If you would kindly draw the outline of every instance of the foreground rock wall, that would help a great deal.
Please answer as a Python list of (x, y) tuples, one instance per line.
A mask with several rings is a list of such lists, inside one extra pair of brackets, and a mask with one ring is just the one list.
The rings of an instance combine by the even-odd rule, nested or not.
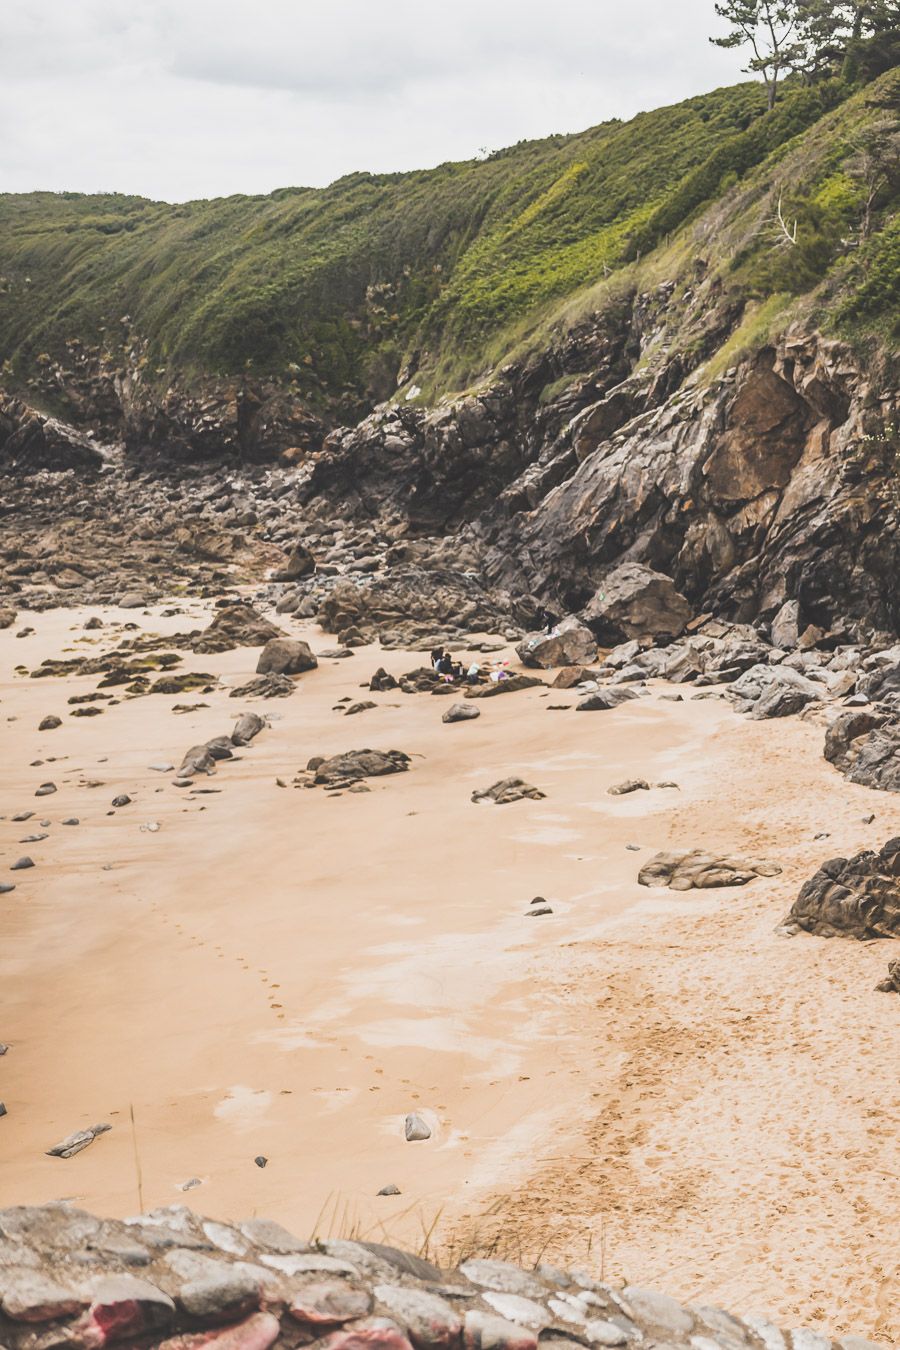
[[(827, 1337), (804, 1330), (782, 1331), (761, 1315), (736, 1318), (713, 1306), (684, 1307), (665, 1294), (636, 1286), (614, 1289), (584, 1272), (567, 1273), (544, 1264), (529, 1272), (496, 1260), (471, 1258), (454, 1271), (442, 1271), (429, 1261), (380, 1244), (347, 1241), (301, 1242), (272, 1221), (257, 1219), (233, 1225), (204, 1220), (178, 1205), (123, 1222), (100, 1219), (61, 1204), (0, 1210), (0, 1340), (10, 1350), (53, 1350), (63, 1346), (96, 1350), (108, 1345), (158, 1347), (164, 1350), (260, 1350), (313, 1344), (326, 1350), (558, 1350), (586, 1347), (690, 1347), (694, 1350), (831, 1350)], [(867, 1340), (849, 1335), (835, 1344), (842, 1350), (866, 1350)]]

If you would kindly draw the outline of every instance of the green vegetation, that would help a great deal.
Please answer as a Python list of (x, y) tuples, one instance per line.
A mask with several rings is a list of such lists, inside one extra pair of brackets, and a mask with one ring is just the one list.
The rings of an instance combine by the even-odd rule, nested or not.
[(872, 161), (887, 141), (865, 134), (900, 106), (900, 79), (894, 70), (859, 91), (833, 77), (811, 85), (789, 78), (770, 114), (762, 86), (747, 83), (575, 135), (523, 143), (486, 158), (404, 175), (353, 174), (322, 190), (288, 188), (271, 194), (169, 205), (126, 196), (40, 193), (0, 197), (0, 354), (9, 384), (21, 383), (78, 341), (119, 362), (128, 351), (148, 382), (242, 374), (271, 375), (295, 388), (314, 407), (350, 415), (394, 392), (401, 371), (431, 395), (463, 387), (514, 351), (527, 351), (577, 313), (615, 303), (630, 287), (670, 278), (683, 288), (699, 253), (723, 286), (753, 301), (764, 326), (788, 309), (793, 297), (818, 294), (848, 332), (864, 330), (870, 320), (886, 333), (897, 310), (900, 245), (896, 213), (897, 175)]

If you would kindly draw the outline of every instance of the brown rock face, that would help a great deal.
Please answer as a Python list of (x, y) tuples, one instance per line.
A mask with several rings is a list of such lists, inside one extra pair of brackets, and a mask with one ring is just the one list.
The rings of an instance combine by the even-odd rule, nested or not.
[(722, 502), (748, 502), (773, 489), (781, 490), (786, 487), (802, 454), (806, 427), (810, 417), (810, 408), (786, 381), (774, 373), (764, 356), (747, 377), (728, 411), (726, 429), (703, 468), (709, 490)]
[(900, 836), (887, 842), (879, 852), (865, 851), (851, 859), (835, 858), (825, 863), (803, 887), (785, 921), (788, 926), (825, 937), (840, 936), (861, 939), (900, 937)]
[(596, 642), (590, 629), (575, 619), (568, 619), (556, 627), (551, 634), (541, 633), (529, 635), (517, 648), (517, 652), (524, 665), (544, 669), (589, 665), (596, 660), (597, 652)]
[(692, 614), (690, 603), (678, 591), (670, 578), (638, 563), (628, 562), (610, 572), (600, 586), (594, 597), (582, 611), (582, 617), (603, 643), (613, 643), (635, 639), (642, 642), (652, 642), (662, 638), (673, 638), (682, 633)]

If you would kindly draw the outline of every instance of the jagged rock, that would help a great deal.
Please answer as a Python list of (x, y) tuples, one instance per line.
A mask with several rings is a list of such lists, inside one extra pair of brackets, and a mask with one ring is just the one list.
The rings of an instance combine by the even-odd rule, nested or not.
[(398, 687), (398, 682), (394, 676), (388, 673), (385, 669), (380, 667), (375, 673), (369, 682), (369, 689), (373, 692), (386, 692)]
[(648, 781), (641, 779), (631, 779), (623, 782), (608, 789), (608, 794), (617, 796), (624, 795), (628, 795), (636, 791), (650, 789), (650, 785)]
[(543, 669), (589, 665), (596, 660), (597, 648), (593, 633), (576, 618), (570, 617), (558, 625), (551, 634), (540, 633), (527, 636), (516, 650), (523, 664)]
[(316, 561), (313, 555), (306, 546), (298, 542), (290, 552), (285, 567), (273, 574), (273, 580), (280, 582), (293, 582), (311, 575), (316, 571)]
[(565, 690), (573, 688), (585, 681), (593, 678), (595, 672), (587, 668), (578, 666), (570, 666), (562, 669), (553, 681), (552, 687), (556, 689)]
[(648, 887), (666, 887), (680, 891), (745, 885), (760, 876), (769, 877), (779, 875), (782, 869), (774, 863), (738, 859), (730, 856), (717, 855), (698, 850), (688, 852), (658, 853), (640, 869), (638, 883)]
[(785, 716), (801, 711), (809, 703), (820, 700), (825, 691), (823, 685), (818, 685), (789, 666), (755, 664), (728, 686), (727, 695), (742, 712), (746, 712), (755, 720)]
[(314, 768), (314, 780), (317, 785), (332, 786), (357, 782), (365, 778), (381, 776), (407, 771), (411, 758), (402, 752), (392, 750), (387, 752), (365, 749), (357, 751), (350, 751), (322, 761)]
[(481, 714), (480, 709), (469, 704), (465, 703), (455, 703), (442, 715), (442, 723), (450, 724), (478, 718)]
[(268, 640), (258, 660), (257, 669), (258, 674), (296, 675), (317, 668), (318, 662), (307, 643), (303, 641), (281, 637)]
[(543, 799), (546, 794), (518, 777), (511, 777), (497, 783), (488, 789), (474, 792), (471, 798), (472, 802), (491, 801), (497, 804), (508, 804), (526, 798), (537, 800)]
[(888, 973), (887, 978), (876, 986), (876, 992), (896, 993), (900, 994), (900, 960), (894, 960), (888, 963)]
[(0, 630), (6, 629), (10, 627), (15, 623), (17, 616), (17, 610), (10, 608), (0, 607)]
[(89, 1128), (73, 1132), (58, 1144), (46, 1151), (48, 1156), (56, 1156), (67, 1159), (84, 1150), (100, 1135), (110, 1130), (112, 1126), (106, 1123), (102, 1123)]
[(884, 791), (900, 792), (900, 717), (877, 713), (867, 709), (854, 709), (840, 715), (827, 730), (824, 753), (827, 760), (832, 763), (852, 782)]
[(263, 617), (249, 604), (239, 603), (220, 609), (210, 625), (193, 643), (193, 650), (199, 653), (218, 653), (231, 650), (239, 646), (263, 646), (271, 640), (284, 637), (283, 632)]
[(266, 674), (251, 680), (247, 683), (230, 691), (230, 698), (278, 698), (291, 696), (298, 687), (296, 682), (288, 676), (277, 674)]
[(880, 851), (865, 851), (850, 859), (836, 858), (825, 863), (803, 887), (785, 921), (787, 927), (827, 937), (846, 936), (861, 939), (900, 937), (900, 836), (887, 842)]
[(671, 578), (638, 563), (627, 562), (612, 570), (601, 583), (593, 598), (582, 610), (582, 617), (602, 643), (612, 643), (631, 640), (650, 642), (678, 636), (684, 629), (692, 614), (690, 602), (678, 591)]
[(91, 437), (58, 419), (37, 411), (18, 399), (9, 397), (0, 391), (0, 461), (14, 465), (30, 474), (44, 469), (54, 472), (76, 469), (83, 471), (98, 470), (104, 465), (103, 455)]

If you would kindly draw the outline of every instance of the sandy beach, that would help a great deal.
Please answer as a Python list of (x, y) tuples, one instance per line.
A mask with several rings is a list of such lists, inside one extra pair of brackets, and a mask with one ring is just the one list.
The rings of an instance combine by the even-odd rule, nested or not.
[[(385, 1239), (451, 1256), (488, 1247), (526, 1262), (549, 1259), (660, 1285), (684, 1299), (773, 1312), (779, 1321), (867, 1335), (887, 1344), (900, 1336), (897, 1199), (900, 1172), (896, 1008), (873, 988), (885, 971), (886, 946), (775, 933), (799, 888), (824, 859), (879, 845), (900, 831), (900, 799), (850, 784), (822, 759), (823, 726), (814, 720), (744, 721), (722, 697), (671, 701), (665, 685), (609, 713), (575, 714), (576, 694), (537, 688), (483, 702), (479, 721), (444, 726), (445, 698), (360, 691), (380, 664), (396, 676), (423, 663), (421, 655), (363, 647), (302, 677), (292, 698), (243, 702), (228, 695), (256, 671), (256, 649), (184, 658), (181, 668), (210, 671), (223, 682), (212, 694), (126, 696), (95, 718), (72, 718), (67, 699), (96, 689), (97, 677), (27, 678), (44, 658), (109, 651), (128, 622), (161, 634), (205, 626), (211, 609), (198, 601), (176, 615), (107, 609), (25, 612), (0, 638), (0, 879), (17, 887), (0, 898), (1, 1040), (11, 1048), (0, 1061), (0, 1205), (67, 1199), (113, 1217), (181, 1202), (223, 1219), (265, 1214), (300, 1232)], [(784, 871), (741, 888), (681, 894), (639, 887), (637, 869), (658, 849), (695, 847), (772, 860)], [(365, 747), (405, 751), (411, 771), (335, 796), (290, 785), (310, 757)], [(188, 746), (229, 731), (235, 716), (251, 707), (272, 720), (252, 745), (190, 791), (150, 765), (177, 765)], [(515, 773), (547, 794), (507, 806), (473, 805), (471, 793)], [(114, 1128), (70, 1161), (45, 1155), (65, 1134), (105, 1120)], [(631, 776), (679, 784), (616, 798), (607, 789)], [(432, 1126), (430, 1141), (407, 1144), (402, 1121), (415, 1110)], [(334, 645), (318, 628), (289, 624), (316, 652)], [(347, 719), (338, 700), (371, 697), (377, 707)], [(547, 897), (553, 915), (526, 916), (536, 895)], [(37, 866), (11, 874), (10, 864), (27, 853)], [(58, 730), (37, 731), (47, 713), (63, 718)], [(174, 715), (175, 703), (208, 706)], [(84, 631), (93, 613), (107, 626)]]

